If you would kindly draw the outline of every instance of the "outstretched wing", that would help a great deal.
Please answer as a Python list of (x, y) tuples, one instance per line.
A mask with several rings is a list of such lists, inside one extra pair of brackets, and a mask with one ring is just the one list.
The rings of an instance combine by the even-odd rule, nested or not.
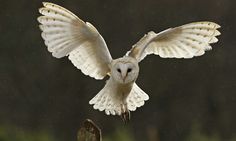
[(141, 61), (146, 55), (153, 54), (158, 55), (163, 58), (191, 58), (195, 56), (199, 56), (203, 55), (206, 51), (211, 49), (210, 43), (215, 43), (219, 40), (215, 37), (221, 34), (220, 33), (217, 29), (221, 27), (217, 24), (212, 22), (196, 22), (192, 23), (177, 27), (173, 28), (170, 28), (157, 34), (152, 31), (145, 35), (144, 36), (139, 42), (135, 44), (129, 52), (126, 54), (135, 58), (139, 61)]
[(51, 52), (54, 57), (59, 58), (66, 56), (70, 59), (73, 64), (85, 74), (96, 79), (101, 79), (105, 77), (109, 71), (109, 63), (111, 62), (112, 58), (107, 47), (106, 43), (102, 37), (93, 25), (87, 22), (86, 23), (80, 19), (70, 11), (58, 5), (52, 3), (44, 2), (43, 5), (44, 7), (40, 8), (39, 11), (43, 16), (38, 17), (38, 21), (41, 23), (40, 28), (42, 31), (42, 37), (45, 41), (46, 46), (48, 47), (48, 51)]

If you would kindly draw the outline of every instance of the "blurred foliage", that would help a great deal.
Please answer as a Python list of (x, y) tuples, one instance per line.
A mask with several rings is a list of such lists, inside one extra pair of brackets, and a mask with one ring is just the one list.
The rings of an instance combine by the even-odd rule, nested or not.
[[(227, 140), (221, 138), (219, 134), (217, 133), (211, 134), (213, 135), (208, 135), (201, 132), (200, 126), (197, 124), (193, 124), (192, 129), (189, 134), (189, 136), (184, 140), (187, 141), (236, 141), (236, 137), (231, 138)], [(135, 141), (134, 135), (133, 135), (131, 131), (125, 128), (123, 128), (119, 127), (115, 132), (110, 135), (106, 136), (103, 141)], [(161, 139), (155, 139), (157, 140), (152, 140), (153, 141), (158, 141)], [(146, 141), (150, 141), (150, 140), (146, 140)]]
[[(51, 132), (47, 131), (26, 131), (19, 128), (14, 127), (10, 126), (1, 126), (0, 129), (0, 141), (58, 141)], [(201, 132), (200, 127), (198, 124), (193, 124), (192, 129), (189, 134), (189, 136), (184, 140), (187, 141), (236, 141), (236, 137), (228, 139), (229, 140), (224, 140), (220, 138), (219, 134), (215, 133), (211, 135), (208, 135)], [(115, 131), (108, 135), (106, 135), (102, 141), (135, 141), (134, 133), (129, 129), (124, 127), (118, 127)], [(96, 140), (90, 140), (87, 138), (82, 140), (79, 137), (78, 141), (98, 141)], [(80, 130), (86, 126), (83, 125), (80, 129)], [(159, 141), (159, 139), (157, 140), (152, 140), (155, 141)], [(149, 141), (151, 140), (147, 140), (145, 141)]]
[(189, 135), (186, 140), (187, 141), (236, 141), (236, 137), (228, 139), (229, 140), (224, 139), (224, 140), (220, 137), (218, 133), (213, 133), (212, 135), (208, 135), (201, 132), (199, 124), (194, 124), (192, 127), (192, 129)]
[(57, 141), (49, 131), (27, 131), (24, 129), (19, 128), (10, 126), (0, 126), (0, 141)]
[(111, 135), (109, 135), (104, 137), (103, 141), (135, 141), (134, 138), (133, 134), (132, 133), (129, 129), (122, 127), (117, 128)]

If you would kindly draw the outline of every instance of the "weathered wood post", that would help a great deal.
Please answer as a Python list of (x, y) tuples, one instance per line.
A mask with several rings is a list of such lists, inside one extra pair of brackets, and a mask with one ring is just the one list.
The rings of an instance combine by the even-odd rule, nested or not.
[(99, 127), (91, 120), (90, 119), (86, 119), (83, 124), (81, 128), (79, 129), (78, 134), (78, 141), (102, 141), (101, 131)]

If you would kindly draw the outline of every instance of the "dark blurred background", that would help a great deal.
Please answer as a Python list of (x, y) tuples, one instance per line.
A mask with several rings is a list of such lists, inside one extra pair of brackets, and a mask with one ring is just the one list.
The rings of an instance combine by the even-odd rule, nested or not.
[(67, 58), (59, 59), (53, 58), (46, 48), (40, 34), (37, 19), (39, 15), (38, 8), (42, 7), (42, 0), (1, 0), (0, 11), (1, 22), (0, 27), (0, 134), (0, 141), (9, 141), (20, 140), (29, 141), (33, 140), (40, 141), (76, 141), (77, 131), (83, 121), (87, 118), (94, 120), (102, 130), (106, 141), (182, 141), (236, 141), (236, 135), (236, 69), (235, 48), (236, 42), (235, 38), (236, 30), (236, 1), (232, 0), (134, 0), (125, 1), (121, 0), (83, 0), (51, 1), (70, 10), (84, 20), (92, 23), (98, 30), (106, 41), (113, 58), (117, 58), (124, 55), (144, 34), (151, 30), (158, 32), (168, 28), (177, 26), (195, 21), (212, 21), (221, 25), (219, 42), (213, 45), (213, 49), (202, 56), (191, 59), (163, 59), (158, 56), (150, 55), (140, 63), (141, 71), (137, 83), (150, 97), (143, 107), (132, 113), (132, 118), (129, 124), (124, 125), (119, 117), (111, 116), (106, 116), (104, 112), (95, 111), (87, 102), (104, 87), (105, 80), (97, 81), (84, 75), (72, 65)]

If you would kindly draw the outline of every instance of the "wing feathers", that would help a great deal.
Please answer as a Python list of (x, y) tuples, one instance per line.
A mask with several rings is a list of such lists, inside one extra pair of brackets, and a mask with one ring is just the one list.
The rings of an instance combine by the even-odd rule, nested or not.
[[(215, 37), (220, 35), (220, 33), (217, 29), (221, 27), (217, 24), (212, 22), (196, 22), (173, 28), (171, 28), (156, 34), (152, 32), (142, 38), (138, 43), (134, 45), (130, 52), (127, 55), (132, 56), (138, 60), (141, 61), (146, 55), (151, 54), (155, 54), (161, 56), (159, 57), (168, 58), (191, 58), (195, 56), (199, 56), (203, 55), (206, 51), (211, 49), (211, 48), (210, 44), (215, 43), (219, 40)], [(150, 34), (151, 36), (147, 37)]]
[(44, 7), (48, 7), (46, 8), (56, 11), (57, 13), (61, 13), (60, 14), (70, 18), (71, 19), (79, 19), (77, 16), (68, 10), (58, 5), (47, 2), (43, 2)]
[(202, 22), (195, 22), (183, 25), (184, 26), (180, 26), (186, 29), (189, 28), (204, 28), (208, 27), (206, 28), (217, 29), (221, 27), (221, 26), (213, 22), (204, 21)]
[(38, 21), (42, 24), (39, 26), (42, 31), (41, 35), (44, 40), (49, 52), (52, 52), (53, 57), (60, 58), (65, 56), (69, 56), (69, 58), (76, 67), (81, 70), (84, 74), (88, 75), (97, 79), (101, 79), (106, 76), (109, 71), (109, 66), (108, 66), (112, 59), (108, 49), (104, 40), (102, 37), (93, 25), (87, 22), (87, 23), (84, 22), (71, 12), (68, 10), (58, 5), (51, 3), (43, 2), (43, 7), (38, 10), (43, 16), (38, 17)]
[(61, 14), (59, 8), (57, 11), (49, 8), (43, 7), (44, 8), (40, 8), (39, 11), (40, 13), (48, 17), (48, 18), (57, 19), (61, 20), (62, 21), (69, 22), (72, 20), (70, 19), (75, 19), (73, 16), (73, 18), (68, 17), (67, 15)]

